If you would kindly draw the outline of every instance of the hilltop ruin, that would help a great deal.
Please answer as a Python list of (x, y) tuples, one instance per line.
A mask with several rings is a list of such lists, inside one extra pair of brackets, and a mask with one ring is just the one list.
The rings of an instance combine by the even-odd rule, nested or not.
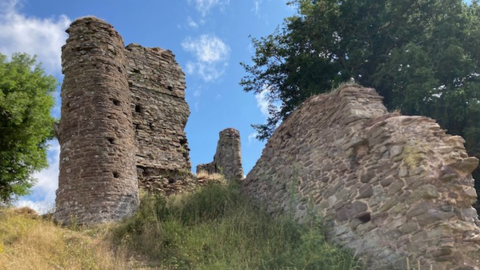
[[(480, 222), (473, 206), (477, 198), (471, 173), (478, 165), (478, 159), (467, 155), (462, 137), (447, 135), (433, 119), (417, 116), (406, 116), (388, 113), (375, 89), (347, 84), (330, 93), (312, 97), (306, 101), (281, 124), (267, 143), (261, 157), (242, 183), (242, 192), (264, 206), (272, 215), (291, 214), (300, 222), (317, 221), (326, 227), (329, 241), (354, 250), (370, 269), (405, 268), (405, 258), (439, 270), (480, 270)], [(70, 35), (62, 51), (62, 65), (65, 76), (62, 88), (62, 118), (55, 130), (61, 146), (59, 186), (57, 190), (55, 220), (64, 223), (92, 224), (120, 220), (133, 214), (139, 205), (139, 187), (168, 193), (180, 186), (188, 187), (191, 167), (188, 144), (184, 130), (190, 111), (185, 99), (185, 76), (170, 51), (157, 48), (145, 48), (133, 43), (125, 47), (123, 40), (110, 24), (92, 16), (75, 20), (67, 31)], [(221, 132), (214, 161), (199, 165), (197, 169), (224, 174), (229, 178), (240, 180), (243, 176), (240, 152), (240, 137), (237, 130), (227, 129)]]
[(190, 111), (185, 99), (185, 76), (175, 59), (172, 52), (158, 48), (145, 48), (136, 44), (125, 46), (122, 38), (111, 25), (95, 17), (85, 17), (74, 21), (67, 30), (69, 37), (62, 49), (62, 70), (65, 76), (61, 92), (62, 99), (61, 120), (55, 131), (61, 145), (59, 187), (56, 193), (56, 210), (54, 219), (65, 224), (74, 220), (81, 224), (89, 224), (119, 220), (134, 213), (139, 204), (138, 191), (139, 185), (149, 189), (163, 189), (182, 181), (187, 181), (191, 170), (188, 142), (184, 130)]

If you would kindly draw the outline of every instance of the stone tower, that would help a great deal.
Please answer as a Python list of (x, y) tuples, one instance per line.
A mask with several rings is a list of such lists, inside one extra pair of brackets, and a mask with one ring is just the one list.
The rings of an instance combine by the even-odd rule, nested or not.
[(126, 66), (128, 62), (124, 52), (124, 41), (111, 25), (97, 18), (86, 17), (74, 21), (66, 32), (70, 34), (66, 44), (62, 49), (62, 62), (64, 77), (62, 88), (61, 122), (57, 131), (57, 136), (61, 144), (59, 187), (56, 194), (56, 211), (53, 218), (63, 223), (69, 223), (72, 219), (81, 224), (88, 224), (119, 220), (130, 215), (136, 210), (139, 203), (135, 151), (135, 134), (132, 127), (131, 96), (128, 83)]
[(199, 164), (196, 169), (197, 173), (201, 171), (205, 171), (209, 173), (220, 173), (224, 175), (227, 180), (235, 179), (236, 180), (241, 180), (243, 177), (243, 172), (241, 154), (241, 149), (240, 136), (239, 131), (233, 128), (228, 128), (223, 130), (219, 134), (219, 139), (216, 151), (213, 162), (206, 164)]
[(185, 100), (185, 76), (171, 51), (158, 48), (146, 48), (136, 44), (130, 44), (125, 48), (121, 37), (110, 24), (91, 16), (74, 21), (67, 31), (70, 35), (62, 52), (62, 63), (65, 76), (62, 88), (62, 118), (60, 124), (53, 126), (61, 146), (61, 157), (59, 181), (56, 202), (57, 209), (54, 218), (63, 223), (68, 223), (73, 219), (80, 224), (91, 224), (122, 219), (133, 213), (138, 205), (138, 189), (141, 188), (166, 194), (192, 189), (195, 185), (192, 177), (188, 143), (184, 129), (190, 113), (188, 105)]
[(128, 62), (127, 69), (129, 86), (132, 100), (131, 108), (133, 115), (133, 128), (136, 139), (136, 156), (137, 176), (141, 187), (151, 190), (163, 189), (165, 184), (171, 184), (177, 180), (183, 180), (185, 174), (191, 172), (191, 166), (186, 135), (184, 131), (190, 112), (188, 105), (185, 100), (185, 75), (176, 61), (174, 55), (171, 51), (158, 48), (146, 48), (136, 44), (130, 44), (124, 49)]

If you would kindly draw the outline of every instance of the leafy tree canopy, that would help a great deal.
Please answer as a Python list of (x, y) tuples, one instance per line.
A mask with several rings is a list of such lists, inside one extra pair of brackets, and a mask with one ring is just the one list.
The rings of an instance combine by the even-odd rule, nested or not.
[[(353, 80), (363, 86), (375, 88), (384, 98), (384, 103), (389, 110), (399, 109), (405, 115), (425, 115), (436, 119), (442, 127), (452, 134), (463, 136), (466, 140), (466, 148), (470, 155), (480, 156), (480, 9), (478, 0), (473, 0), (469, 6), (460, 0), (293, 0), (289, 4), (297, 7), (297, 14), (284, 20), (284, 24), (272, 34), (252, 41), (256, 51), (252, 58), (253, 64), (240, 63), (248, 73), (240, 82), (246, 92), (259, 93), (266, 90), (271, 112), (266, 124), (253, 125), (257, 130), (259, 139), (267, 139), (279, 123), (290, 115), (292, 111), (311, 95), (328, 92), (343, 82)], [(480, 182), (480, 174), (478, 169), (476, 177)]]
[(51, 117), (50, 112), (54, 105), (54, 99), (52, 95), (57, 85), (56, 79), (52, 76), (47, 76), (34, 57), (21, 53), (14, 54), (9, 63), (6, 56), (0, 53), (0, 204), (8, 204), (16, 197), (27, 194), (36, 180), (31, 177), (34, 171), (47, 167), (47, 140), (53, 138), (52, 124), (55, 119)]

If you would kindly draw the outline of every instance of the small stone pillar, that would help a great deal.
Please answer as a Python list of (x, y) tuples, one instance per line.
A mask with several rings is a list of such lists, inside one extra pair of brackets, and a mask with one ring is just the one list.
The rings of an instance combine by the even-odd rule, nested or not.
[(201, 171), (205, 171), (208, 173), (219, 173), (225, 176), (226, 180), (240, 180), (244, 178), (243, 172), (241, 156), (241, 149), (240, 136), (239, 131), (233, 128), (227, 128), (219, 133), (219, 139), (216, 151), (213, 162), (206, 164), (199, 164), (196, 169), (197, 173)]
[(61, 146), (59, 184), (56, 194), (56, 211), (53, 218), (62, 223), (78, 222), (80, 224), (92, 224), (110, 221), (116, 221), (133, 214), (139, 204), (139, 199), (135, 160), (135, 135), (132, 126), (131, 98), (127, 78), (126, 64), (127, 60), (124, 54), (124, 41), (110, 24), (93, 17), (86, 17), (74, 21), (66, 32), (70, 34), (66, 44), (62, 49), (62, 63), (64, 78), (61, 93), (62, 98), (61, 119), (57, 134)]

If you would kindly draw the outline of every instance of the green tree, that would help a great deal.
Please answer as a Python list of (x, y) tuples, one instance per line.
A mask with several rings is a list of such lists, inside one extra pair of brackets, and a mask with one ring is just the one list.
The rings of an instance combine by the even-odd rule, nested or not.
[[(266, 90), (270, 105), (280, 104), (278, 108), (272, 107), (266, 123), (253, 125), (257, 130), (259, 139), (266, 139), (272, 134), (279, 122), (288, 117), (295, 108), (311, 95), (328, 92), (342, 82), (353, 80), (363, 86), (375, 88), (384, 98), (384, 103), (389, 110), (399, 109), (405, 115), (425, 115), (436, 119), (442, 127), (452, 134), (463, 136), (466, 140), (466, 148), (470, 155), (480, 157), (480, 46), (480, 8), (477, 0), (468, 5), (461, 0), (406, 0), (402, 1), (388, 0), (294, 0), (289, 3), (297, 7), (297, 14), (284, 20), (284, 24), (269, 36), (251, 40), (256, 50), (252, 60), (253, 64), (240, 63), (248, 73), (240, 82), (245, 91), (259, 93)], [(480, 182), (480, 169), (474, 177)]]
[(26, 194), (36, 181), (32, 176), (33, 172), (48, 166), (47, 159), (47, 140), (53, 138), (53, 130), (52, 125), (55, 119), (51, 117), (50, 112), (54, 105), (54, 99), (52, 95), (57, 85), (56, 79), (52, 76), (47, 76), (34, 57), (21, 53), (12, 55), (10, 63), (5, 55), (0, 54), (0, 204), (8, 204), (16, 197)]

